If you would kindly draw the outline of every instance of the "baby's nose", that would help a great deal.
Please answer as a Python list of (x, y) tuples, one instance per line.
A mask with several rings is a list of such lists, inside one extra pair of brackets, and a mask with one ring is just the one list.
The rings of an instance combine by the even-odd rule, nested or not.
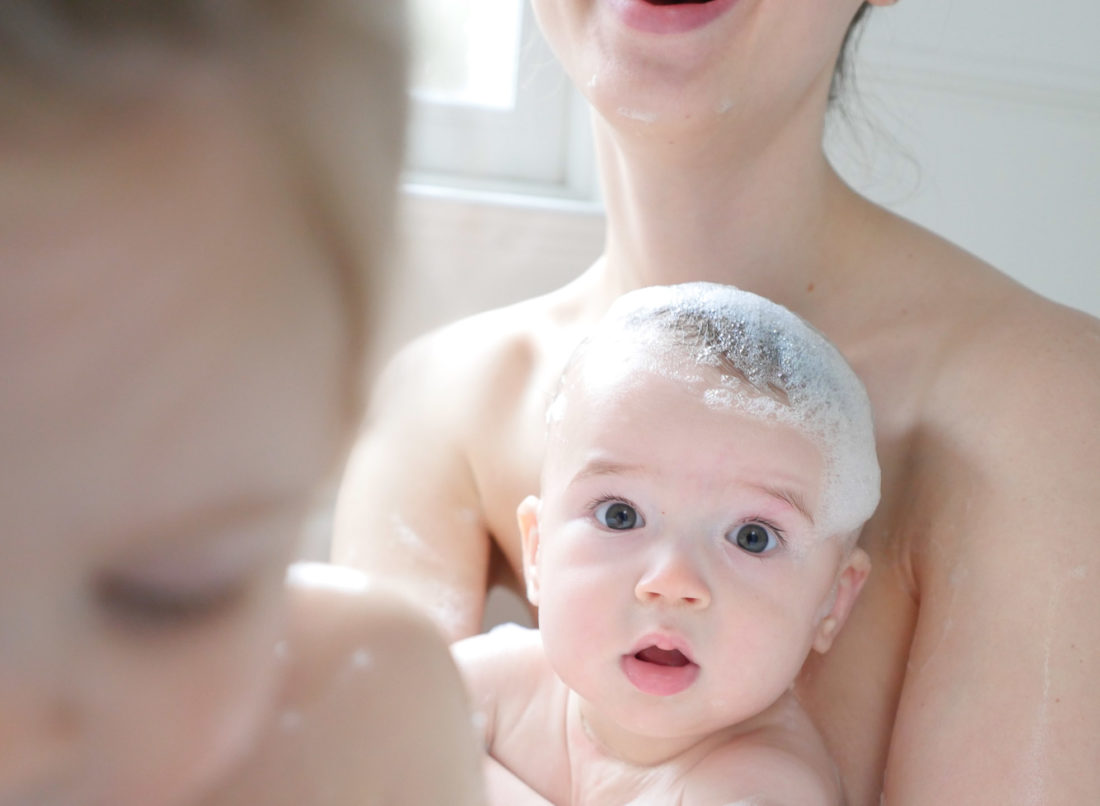
[(38, 802), (31, 793), (41, 787), (48, 786), (51, 775), (56, 775), (67, 760), (74, 747), (77, 734), (76, 708), (68, 702), (62, 693), (41, 681), (21, 679), (0, 668), (0, 804)]
[(680, 547), (669, 547), (658, 552), (648, 565), (636, 584), (635, 593), (637, 599), (644, 603), (661, 602), (701, 609), (710, 605), (711, 593), (698, 559)]

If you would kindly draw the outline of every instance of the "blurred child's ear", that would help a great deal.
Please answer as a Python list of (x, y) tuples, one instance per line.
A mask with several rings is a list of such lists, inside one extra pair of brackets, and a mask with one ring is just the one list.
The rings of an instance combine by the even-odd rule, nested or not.
[(818, 623), (813, 643), (813, 649), (820, 653), (827, 652), (845, 622), (869, 574), (871, 567), (870, 559), (866, 551), (858, 547), (853, 547), (838, 574), (832, 603), (830, 609)]
[(521, 536), (523, 561), (527, 598), (532, 605), (538, 606), (539, 591), (538, 570), (537, 565), (540, 539), (538, 521), (538, 513), (541, 502), (536, 496), (528, 496), (522, 501), (517, 510), (517, 517)]

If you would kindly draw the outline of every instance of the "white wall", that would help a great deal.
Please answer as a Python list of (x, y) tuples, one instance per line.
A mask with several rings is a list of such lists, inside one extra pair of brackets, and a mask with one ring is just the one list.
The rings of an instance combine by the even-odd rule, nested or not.
[(896, 6), (872, 10), (859, 51), (852, 108), (854, 131), (838, 120), (829, 141), (835, 163), (850, 182), (873, 199), (960, 244), (1046, 296), (1100, 316), (1100, 4), (1093, 0), (1063, 0), (1056, 4), (1003, 0), (903, 0)]

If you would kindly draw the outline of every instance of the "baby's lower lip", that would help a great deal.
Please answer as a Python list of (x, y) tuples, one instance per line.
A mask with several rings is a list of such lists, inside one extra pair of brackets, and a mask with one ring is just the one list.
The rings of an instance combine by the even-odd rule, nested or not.
[(692, 662), (677, 666), (663, 665), (643, 660), (636, 655), (624, 655), (621, 660), (621, 667), (628, 680), (641, 692), (656, 696), (669, 696), (679, 693), (692, 685), (698, 676), (701, 667)]

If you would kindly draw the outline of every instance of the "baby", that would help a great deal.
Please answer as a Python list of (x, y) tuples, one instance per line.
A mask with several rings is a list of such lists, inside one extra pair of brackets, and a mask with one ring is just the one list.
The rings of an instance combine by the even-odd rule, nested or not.
[(491, 801), (498, 804), (777, 805), (843, 804), (844, 792), (822, 740), (790, 689), (809, 652), (827, 652), (867, 577), (870, 560), (855, 540), (878, 503), (879, 477), (869, 403), (859, 380), (832, 345), (792, 313), (760, 297), (725, 286), (697, 283), (644, 289), (623, 296), (570, 360), (548, 413), (549, 431), (539, 499), (529, 496), (518, 509), (528, 596), (539, 609), (539, 631), (507, 626), (453, 645), (482, 726)]
[(480, 804), (480, 771), (458, 672), (434, 627), (354, 572), (315, 565), (291, 565), (305, 523), (341, 467), (360, 414), (361, 383), (400, 153), (404, 100), (399, 4), (328, 0), (83, 0), (0, 3), (0, 588), (0, 806), (308, 806)]

